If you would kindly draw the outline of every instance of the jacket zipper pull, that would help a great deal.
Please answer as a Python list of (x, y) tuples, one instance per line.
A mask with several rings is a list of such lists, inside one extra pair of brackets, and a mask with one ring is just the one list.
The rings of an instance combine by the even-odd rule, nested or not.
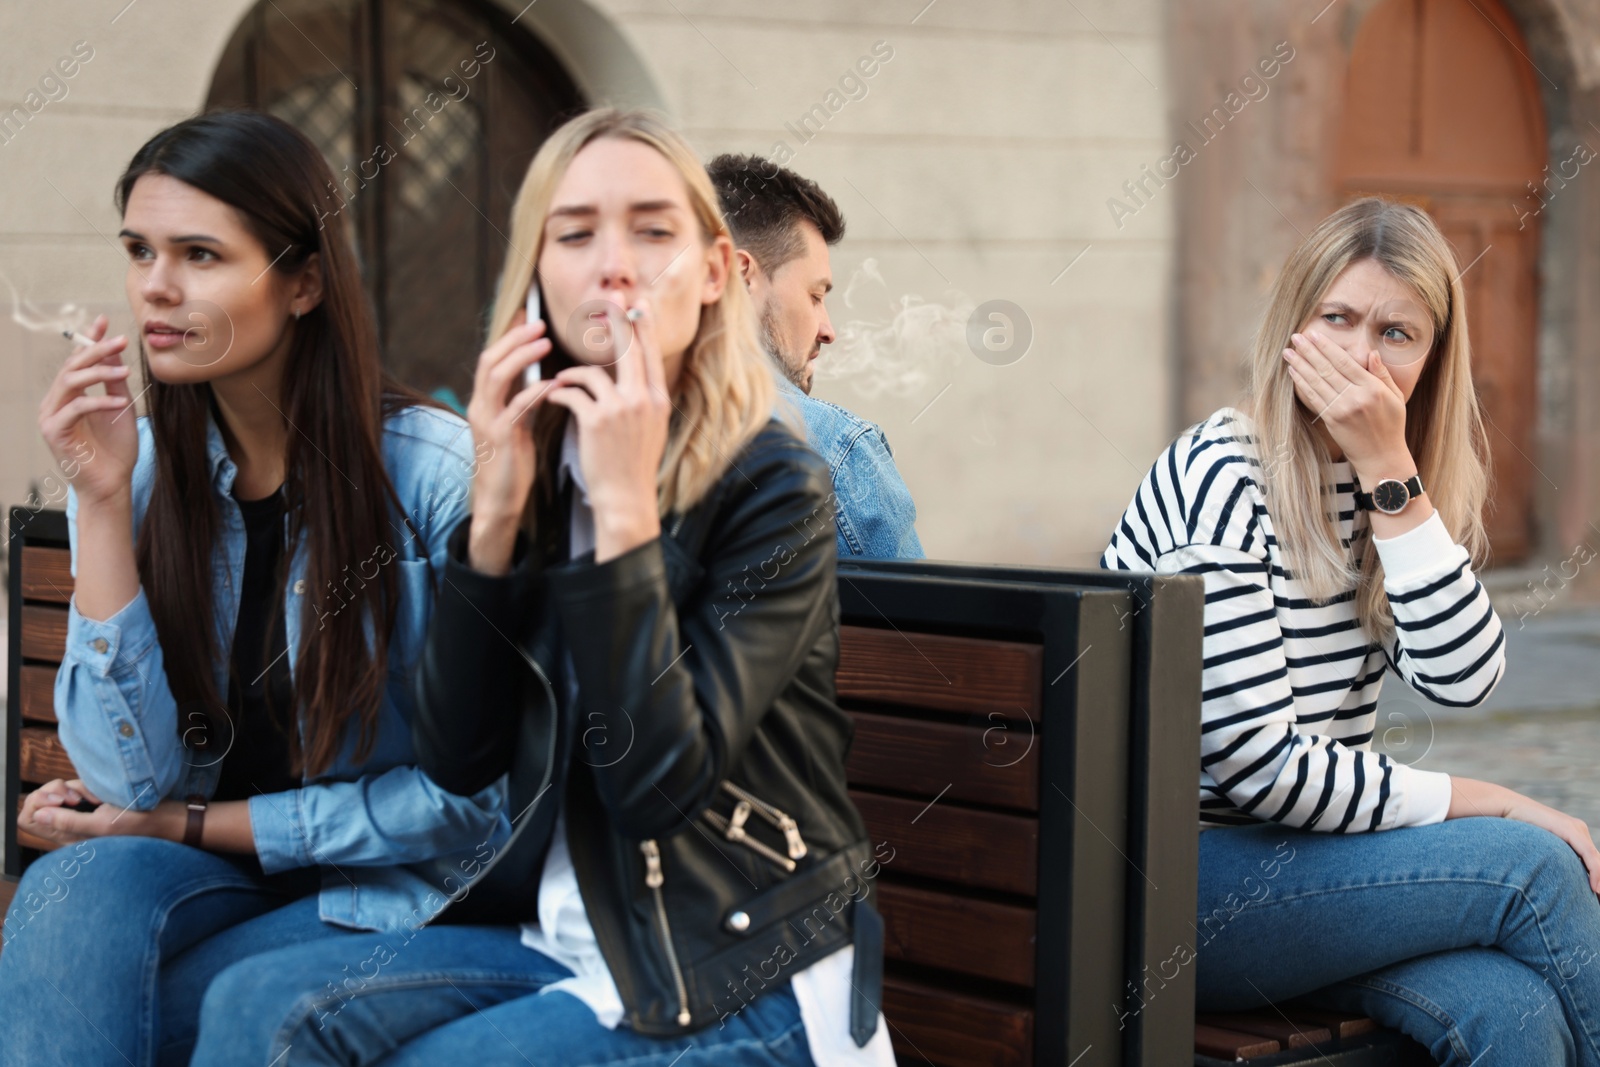
[(661, 867), (659, 847), (654, 839), (641, 841), (640, 846), (646, 860), (646, 884), (648, 888), (658, 889), (665, 883)]
[(747, 801), (739, 801), (732, 813), (726, 833), (726, 838), (731, 841), (743, 841), (747, 836), (744, 827), (753, 809)]
[(743, 821), (748, 819), (748, 811), (741, 818), (737, 808), (734, 813), (739, 822), (735, 824), (710, 808), (703, 813), (703, 818), (729, 841), (739, 843), (757, 852), (765, 858), (792, 873), (796, 867), (794, 862), (751, 836), (743, 829)]
[(800, 834), (797, 824), (793, 818), (783, 814), (780, 823), (780, 827), (786, 839), (789, 858), (795, 861), (806, 856), (807, 852), (807, 847)]
[(752, 809), (759, 813), (782, 832), (785, 836), (789, 858), (793, 860), (804, 858), (808, 850), (800, 834), (797, 822), (789, 815), (755, 797), (726, 778), (720, 785), (740, 802), (734, 811), (737, 818), (739, 808)]

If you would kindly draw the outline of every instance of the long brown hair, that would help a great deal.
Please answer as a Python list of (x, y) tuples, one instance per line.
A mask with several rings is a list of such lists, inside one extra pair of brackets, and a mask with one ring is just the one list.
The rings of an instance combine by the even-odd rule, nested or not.
[[(762, 349), (751, 298), (737, 276), (731, 276), (718, 300), (701, 308), (699, 328), (685, 356), (672, 399), (674, 410), (657, 480), (659, 514), (687, 511), (709, 491), (736, 456), (773, 416), (777, 390), (773, 367)], [(546, 216), (557, 187), (577, 153), (601, 137), (632, 140), (652, 147), (676, 167), (687, 186), (689, 205), (699, 224), (703, 243), (730, 233), (706, 169), (685, 139), (663, 120), (648, 112), (599, 107), (568, 121), (544, 142), (530, 165), (513, 207), (510, 244), (488, 331), (490, 342), (504, 335), (518, 309), (522, 308), (543, 246)], [(550, 493), (566, 412), (549, 403), (535, 414), (533, 430), (543, 468), (538, 482)], [(531, 499), (525, 519), (531, 525), (535, 507)]]
[(1292, 333), (1302, 327), (1341, 273), (1354, 262), (1371, 259), (1418, 294), (1435, 327), (1433, 345), (1406, 410), (1406, 440), (1428, 494), (1448, 531), (1468, 550), (1474, 567), (1482, 566), (1488, 551), (1482, 511), (1489, 492), (1486, 433), (1472, 379), (1464, 293), (1455, 256), (1433, 220), (1418, 207), (1370, 196), (1352, 202), (1327, 217), (1289, 257), (1275, 285), (1253, 350), (1251, 395), (1248, 404), (1263, 469), (1268, 510), (1289, 568), (1313, 599), (1326, 601), (1355, 585), (1357, 614), (1369, 638), (1388, 641), (1394, 627), (1377, 552), (1367, 549), (1357, 570), (1342, 546), (1338, 527), (1322, 491), (1322, 466), (1331, 458), (1306, 409), (1297, 402), (1293, 381), (1280, 355)]
[[(115, 199), (121, 213), (139, 177), (166, 174), (231, 206), (269, 255), (282, 249), (270, 270), (293, 277), (317, 254), (324, 284), (321, 303), (296, 322), (281, 389), (284, 414), (296, 431), (289, 436), (284, 494), (290, 552), (305, 539), (309, 590), (332, 588), (346, 567), (391, 541), (391, 515), (403, 511), (383, 461), (381, 438), (384, 419), (402, 407), (431, 401), (389, 379), (381, 369), (377, 333), (328, 165), (317, 147), (289, 124), (261, 112), (220, 111), (183, 121), (156, 134), (138, 150), (117, 184)], [(180, 730), (191, 729), (224, 706), (212, 673), (230, 638), (214, 615), (212, 564), (221, 515), (207, 455), (207, 421), (216, 411), (210, 383), (167, 384), (153, 378), (142, 343), (139, 358), (148, 389), (147, 409), (155, 444), (155, 473), (149, 506), (137, 539), (137, 565), (162, 647), (168, 684), (179, 707)], [(398, 610), (395, 568), (388, 567), (353, 592), (350, 608), (316, 618), (311, 594), (304, 597), (295, 677), (293, 718), (287, 728), (293, 770), (315, 775), (325, 772), (341, 749), (346, 726), (353, 718), (359, 726), (356, 759), (370, 755), (387, 675), (387, 644)], [(271, 610), (282, 607), (288, 555), (281, 561)]]

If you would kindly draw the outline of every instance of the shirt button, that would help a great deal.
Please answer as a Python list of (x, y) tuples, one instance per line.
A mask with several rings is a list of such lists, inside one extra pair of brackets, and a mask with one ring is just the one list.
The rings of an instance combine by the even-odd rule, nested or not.
[(105, 653), (109, 647), (107, 641), (103, 638), (96, 638), (90, 644), (94, 651), (98, 653)]
[(306, 584), (304, 579), (295, 580), (293, 587), (293, 593), (296, 595), (303, 595), (305, 590)]
[(119, 724), (118, 731), (123, 738), (128, 738), (133, 736), (135, 731), (130, 723), (124, 721)]

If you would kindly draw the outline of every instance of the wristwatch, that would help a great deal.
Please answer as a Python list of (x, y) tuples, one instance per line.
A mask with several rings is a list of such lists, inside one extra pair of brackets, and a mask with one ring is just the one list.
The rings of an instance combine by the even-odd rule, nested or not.
[(200, 848), (205, 814), (208, 804), (207, 800), (203, 795), (193, 794), (186, 799), (187, 816), (185, 830), (182, 843), (191, 847)]
[(1357, 506), (1366, 511), (1379, 511), (1389, 515), (1399, 514), (1414, 498), (1423, 494), (1424, 490), (1418, 474), (1404, 481), (1390, 478), (1378, 481), (1370, 494), (1359, 490), (1354, 493)]

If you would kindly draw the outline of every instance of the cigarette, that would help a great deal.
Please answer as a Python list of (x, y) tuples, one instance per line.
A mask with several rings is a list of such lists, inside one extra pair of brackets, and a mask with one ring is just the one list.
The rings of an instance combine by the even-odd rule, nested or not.
[(63, 329), (62, 335), (77, 344), (82, 345), (92, 345), (98, 343), (79, 332)]

